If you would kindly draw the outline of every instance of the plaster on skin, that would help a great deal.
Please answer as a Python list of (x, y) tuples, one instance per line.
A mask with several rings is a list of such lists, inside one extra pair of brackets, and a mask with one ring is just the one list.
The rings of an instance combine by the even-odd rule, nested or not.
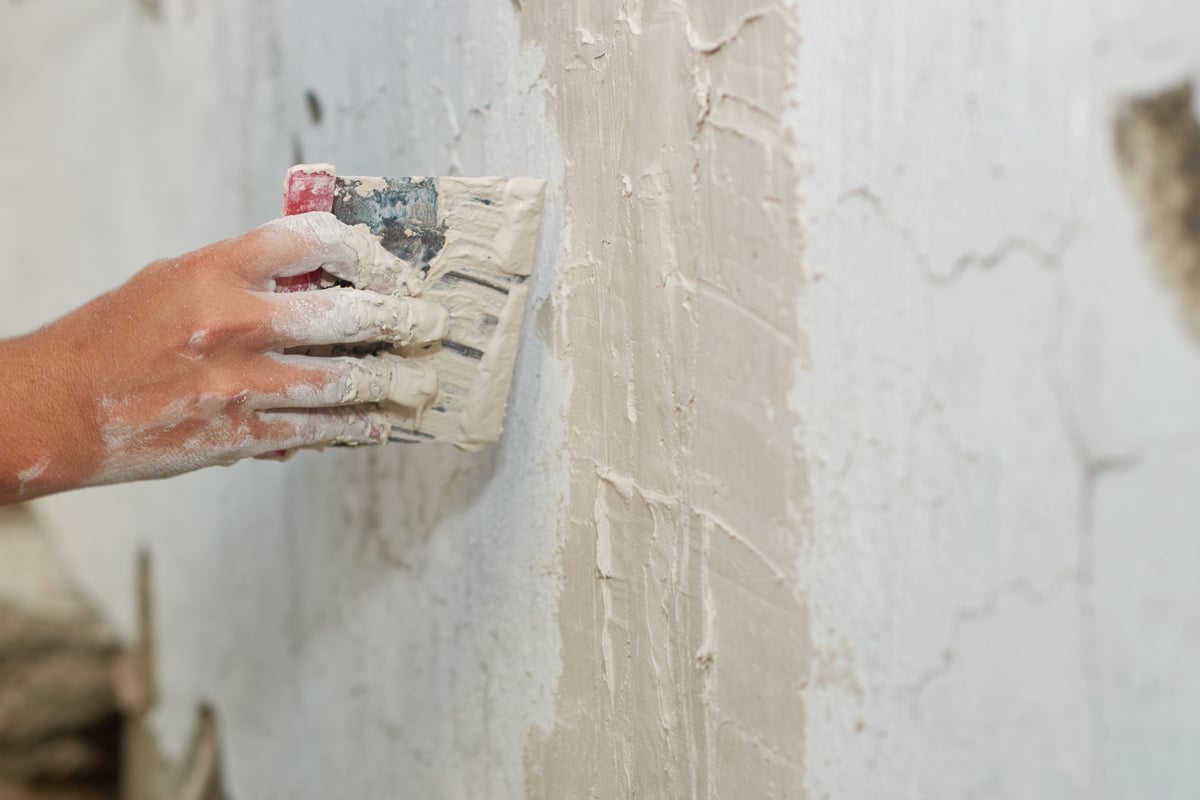
[[(337, 410), (334, 406), (390, 401), (419, 408), (436, 393), (437, 377), (430, 367), (388, 355), (359, 358), (315, 358), (271, 353), (266, 356), (299, 369), (326, 373), (325, 380), (314, 383), (300, 382), (281, 388), (278, 394), (246, 390), (233, 397), (209, 393), (175, 399), (153, 413), (136, 407), (131, 398), (100, 397), (95, 404), (106, 455), (87, 485), (98, 485), (167, 477), (188, 472), (210, 464), (228, 464), (266, 452), (320, 444), (364, 445), (386, 441), (389, 425), (384, 414), (364, 408)], [(156, 445), (164, 435), (198, 421), (204, 421), (185, 441), (168, 446)], [(266, 438), (243, 413), (248, 411), (257, 422), (283, 423)]]
[(190, 361), (201, 361), (204, 357), (202, 350), (208, 338), (208, 330), (200, 330), (193, 333), (189, 338), (187, 345), (187, 350), (179, 353), (180, 357)]
[(316, 442), (347, 445), (378, 444), (385, 440), (388, 426), (383, 413), (362, 410), (312, 409), (301, 411), (258, 411), (263, 422), (276, 423), (285, 432), (266, 440), (245, 420), (223, 415), (212, 418), (179, 445), (170, 448), (154, 447), (146, 442), (163, 432), (172, 430), (185, 423), (186, 407), (202, 405), (206, 399), (202, 397), (187, 401), (176, 401), (151, 420), (132, 421), (116, 413), (101, 421), (101, 431), (107, 455), (97, 470), (86, 482), (87, 487), (143, 480), (153, 480), (187, 473), (209, 465), (229, 465), (260, 454), (312, 445)]
[(525, 38), (546, 46), (547, 108), (557, 119), (568, 165), (566, 188), (571, 241), (552, 312), (558, 351), (573, 367), (574, 385), (569, 413), (570, 499), (560, 534), (563, 576), (559, 606), (563, 656), (555, 726), (530, 730), (525, 741), (528, 797), (797, 797), (803, 795), (804, 711), (800, 692), (809, 672), (808, 609), (794, 589), (807, 496), (806, 462), (789, 433), (798, 422), (788, 404), (794, 361), (804, 348), (794, 308), (804, 286), (795, 151), (782, 121), (796, 44), (793, 18), (784, 4), (726, 1), (562, 4), (524, 0), (520, 10)]
[(437, 341), (446, 335), (449, 314), (442, 307), (419, 300), (339, 287), (333, 287), (322, 291), (270, 295), (268, 299), (276, 306), (271, 322), (275, 332), (298, 345), (320, 345), (383, 340), (405, 345)]
[[(411, 265), (384, 249), (377, 238), (361, 227), (344, 225), (331, 214), (317, 212), (283, 217), (266, 224), (263, 228), (286, 230), (305, 239), (307, 251), (316, 255), (299, 259), (279, 275), (284, 276), (298, 275), (321, 268), (359, 288), (392, 295), (416, 296), (420, 292), (421, 276)], [(343, 256), (340, 261), (335, 262), (322, 256), (326, 253), (339, 253)]]
[(292, 367), (325, 374), (324, 381), (300, 383), (285, 388), (285, 399), (270, 399), (252, 393), (247, 395), (246, 402), (253, 408), (317, 408), (387, 401), (414, 408), (424, 406), (437, 392), (437, 374), (427, 365), (385, 353), (360, 357), (313, 357), (272, 353), (267, 357)]
[(437, 393), (438, 379), (436, 371), (429, 365), (385, 354), (358, 358), (346, 382), (345, 394), (341, 398), (343, 403), (388, 401), (411, 408), (421, 408)]
[(17, 476), (19, 483), (18, 496), (24, 496), (28, 490), (30, 484), (36, 480), (44, 473), (51, 463), (49, 457), (43, 457), (39, 461), (27, 468), (18, 472)]

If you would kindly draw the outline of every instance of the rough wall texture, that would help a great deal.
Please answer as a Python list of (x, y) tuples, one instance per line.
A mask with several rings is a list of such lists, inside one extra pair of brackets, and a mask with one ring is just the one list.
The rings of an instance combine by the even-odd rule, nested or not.
[[(285, 467), (251, 463), (173, 481), (62, 496), (42, 508), (83, 581), (128, 636), (135, 632), (134, 551), (143, 544), (152, 551), (160, 701), (154, 722), (167, 755), (185, 757), (200, 702), (211, 702), (221, 725), (225, 779), (234, 798), (522, 796), (523, 733), (530, 724), (551, 725), (558, 660), (555, 560), (560, 502), (565, 496), (562, 413), (567, 375), (533, 329), (530, 315), (505, 444), (483, 456), (392, 448), (366, 453), (303, 454)], [(553, 125), (546, 121), (539, 51), (520, 48), (518, 20), (509, 3), (360, 3), (352, 13), (335, 3), (161, 1), (153, 15), (131, 0), (86, 0), (67, 13), (53, 3), (0, 3), (0, 165), (20, 192), (0, 199), (0, 259), (15, 287), (1, 299), (6, 332), (25, 330), (101, 291), (163, 253), (181, 252), (279, 215), (281, 176), (293, 159), (323, 159), (358, 174), (533, 174), (552, 178), (533, 300), (539, 305), (555, 284), (561, 237), (561, 159)], [(64, 185), (82, 177), (64, 216), (48, 213)]]
[(523, 2), (523, 31), (547, 52), (544, 75), (557, 92), (551, 104), (568, 165), (565, 188), (570, 239), (553, 308), (555, 343), (575, 375), (566, 435), (571, 481), (562, 539), (562, 589), (558, 609), (563, 658), (554, 730), (531, 735), (526, 755), (532, 792), (543, 797), (761, 797), (794, 795), (802, 781), (803, 721), (800, 691), (807, 672), (807, 619), (794, 588), (806, 478), (792, 438), (788, 394), (799, 337), (795, 316), (801, 282), (797, 163), (781, 125), (795, 47), (794, 18), (780, 2), (569, 4)]
[[(1154, 184), (1186, 173), (1188, 145), (1164, 151), (1136, 100), (1200, 79), (1200, 13), (1186, 2), (815, 3), (733, 0), (290, 2), (79, 0), (67, 16), (47, 0), (0, 5), (0, 172), (23, 191), (0, 196), (0, 262), (20, 289), (0, 298), (6, 332), (17, 333), (96, 294), (147, 260), (238, 231), (276, 213), (279, 177), (292, 160), (327, 159), (357, 174), (529, 173), (552, 180), (538, 276), (506, 442), (486, 457), (407, 450), (303, 455), (288, 466), (248, 464), (159, 484), (92, 491), (45, 503), (66, 556), (121, 630), (134, 632), (134, 551), (147, 545), (155, 564), (160, 746), (182, 757), (200, 702), (220, 717), (225, 775), (234, 797), (1184, 797), (1200, 786), (1189, 746), (1199, 733), (1196, 481), (1200, 476), (1200, 350), (1186, 328), (1186, 264), (1143, 242), (1187, 243), (1188, 200), (1155, 204)], [(1117, 119), (1142, 121), (1133, 150), (1113, 145)], [(43, 211), (81, 174), (67, 221)]]
[(1131, 98), (1155, 94), (1199, 74), (1200, 11), (1186, 2), (910, 2), (805, 4), (795, 121), (809, 173), (803, 180), (808, 289), (803, 305), (810, 360), (799, 364), (795, 402), (805, 422), (814, 505), (813, 532), (801, 562), (810, 601), (817, 663), (807, 697), (806, 778), (814, 797), (1189, 797), (1200, 777), (1184, 750), (1200, 731), (1200, 690), (1191, 676), (1200, 644), (1193, 566), (1200, 555), (1195, 484), (1200, 474), (1200, 355), (1141, 239), (1142, 220), (1120, 177), (1113, 141), (1113, 123)]

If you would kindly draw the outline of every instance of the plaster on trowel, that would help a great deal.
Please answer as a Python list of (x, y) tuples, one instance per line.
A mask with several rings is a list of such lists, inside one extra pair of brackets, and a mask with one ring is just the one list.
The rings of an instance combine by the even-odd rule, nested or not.
[[(418, 296), (443, 305), (450, 312), (449, 336), (435, 345), (401, 347), (383, 343), (325, 348), (320, 354), (361, 356), (386, 350), (431, 365), (438, 375), (438, 392), (427, 406), (416, 410), (389, 403), (383, 404), (392, 424), (390, 441), (411, 443), (434, 442), (451, 443), (465, 450), (476, 450), (501, 435), (542, 210), (545, 181), (531, 178), (395, 177), (339, 177), (331, 165), (299, 165), (289, 170), (284, 189), (284, 214), (290, 214), (329, 210), (345, 224), (366, 226), (389, 252), (413, 265), (422, 277)], [(320, 271), (277, 281), (281, 292), (316, 289), (335, 284), (331, 277)]]

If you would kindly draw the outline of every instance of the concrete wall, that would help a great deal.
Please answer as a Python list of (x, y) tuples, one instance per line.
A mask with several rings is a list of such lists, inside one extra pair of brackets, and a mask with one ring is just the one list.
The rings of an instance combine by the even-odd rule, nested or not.
[(0, 259), (12, 288), (0, 300), (6, 334), (25, 330), (107, 288), (146, 261), (237, 232), (277, 213), (279, 177), (292, 160), (328, 160), (350, 173), (546, 175), (551, 183), (532, 308), (504, 444), (482, 457), (410, 449), (302, 455), (288, 465), (246, 464), (158, 484), (89, 491), (40, 504), (81, 581), (125, 633), (134, 631), (133, 554), (143, 545), (153, 554), (161, 699), (154, 723), (167, 754), (183, 754), (198, 701), (212, 702), (221, 721), (227, 786), (236, 797), (1176, 797), (1200, 788), (1189, 745), (1200, 732), (1200, 614), (1193, 574), (1200, 551), (1200, 350), (1190, 328), (1188, 225), (1167, 223), (1169, 248), (1145, 244), (1185, 203), (1148, 202), (1145, 175), (1171, 175), (1181, 161), (1117, 154), (1114, 127), (1127, 100), (1200, 79), (1200, 13), (1185, 2), (804, 3), (678, 0), (354, 3), (85, 0), (0, 6), (0, 174), (20, 190), (0, 197)]

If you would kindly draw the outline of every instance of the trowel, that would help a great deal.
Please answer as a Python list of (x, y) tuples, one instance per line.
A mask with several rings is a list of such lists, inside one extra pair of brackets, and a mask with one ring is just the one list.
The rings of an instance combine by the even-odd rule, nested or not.
[[(446, 306), (451, 318), (447, 338), (433, 345), (402, 347), (383, 342), (307, 350), (314, 355), (365, 355), (386, 351), (433, 366), (438, 378), (438, 392), (428, 405), (416, 410), (388, 403), (383, 408), (392, 423), (390, 441), (409, 443), (449, 443), (465, 450), (478, 450), (501, 435), (534, 258), (545, 189), (544, 180), (522, 177), (341, 177), (330, 164), (292, 166), (284, 184), (284, 215), (326, 210), (350, 226), (365, 226), (389, 252), (412, 265), (422, 277), (417, 296)], [(338, 283), (331, 275), (318, 271), (277, 281), (280, 292), (318, 290)]]

